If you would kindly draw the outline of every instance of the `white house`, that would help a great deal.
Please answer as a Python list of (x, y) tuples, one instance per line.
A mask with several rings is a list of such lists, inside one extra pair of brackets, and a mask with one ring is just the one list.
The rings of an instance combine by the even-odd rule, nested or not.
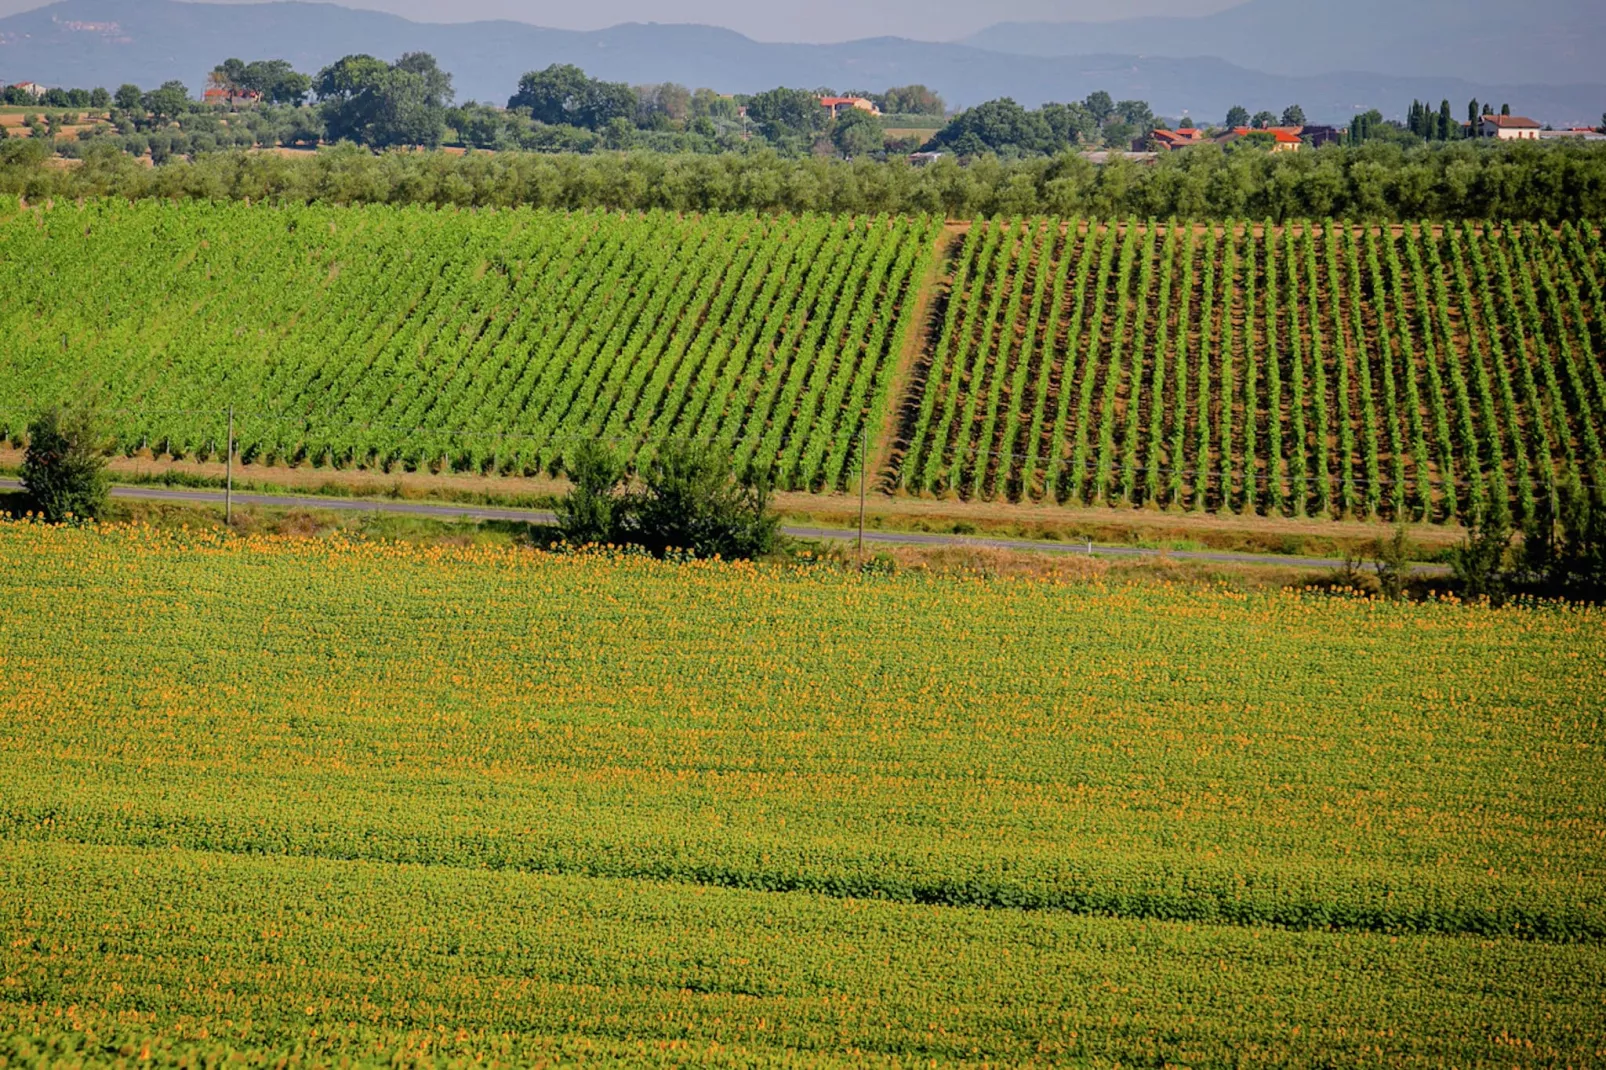
[(1541, 124), (1527, 117), (1486, 114), (1481, 116), (1480, 131), (1482, 137), (1503, 140), (1538, 140)]
[(34, 82), (23, 82), (12, 86), (11, 88), (27, 93), (36, 100), (42, 98), (46, 95), (47, 91), (46, 87)]

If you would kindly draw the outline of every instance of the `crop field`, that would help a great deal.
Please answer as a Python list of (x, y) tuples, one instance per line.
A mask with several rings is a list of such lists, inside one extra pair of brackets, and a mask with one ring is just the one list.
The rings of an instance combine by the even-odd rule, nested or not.
[(1599, 608), (1390, 603), (1306, 594), (851, 574), (796, 565), (669, 564), (638, 558), (0, 523), (0, 1045), (7, 1062), (208, 1061), (471, 1058), (493, 1065), (592, 1057), (707, 1065), (786, 1063), (1594, 1065), (1606, 1058), (1606, 782), (1600, 775), (1606, 630)]
[(976, 226), (951, 251), (953, 284), (920, 394), (908, 400), (898, 483), (916, 491), (1298, 516), (1353, 515), (1435, 520), (1476, 518), (1492, 507), (1527, 517), (1549, 500), (1556, 480), (1601, 481), (1606, 433), (1606, 249), (1593, 227), (1385, 228), (1313, 223), (1273, 226), (1071, 225), (1039, 220)]
[(867, 449), (882, 488), (911, 494), (1159, 508), (1229, 514), (1465, 522), (1495, 510), (1521, 521), (1555, 505), (1557, 487), (1606, 481), (1606, 244), (1594, 226), (1371, 227), (1313, 223), (1192, 227), (1029, 220), (947, 228), (929, 219), (459, 211), (145, 203), (23, 208), (11, 199), (0, 213), (0, 434), (19, 438), (29, 413), (42, 402), (93, 397), (108, 413), (120, 448), (206, 460), (225, 448), (230, 405), (243, 460), (318, 465), (556, 473), (574, 442), (600, 436), (640, 464), (670, 435), (711, 440), (792, 490), (850, 489)]
[(937, 224), (925, 219), (621, 216), (603, 213), (493, 212), (107, 203), (21, 211), (13, 198), (0, 211), (0, 432), (17, 433), (36, 403), (88, 397), (111, 411), (119, 445), (205, 459), (225, 449), (229, 405), (243, 459), (529, 471), (559, 467), (565, 452), (583, 438), (601, 437), (638, 462), (668, 436), (696, 433), (799, 488), (836, 487), (856, 468), (863, 429), (879, 437), (904, 302), (931, 257)]

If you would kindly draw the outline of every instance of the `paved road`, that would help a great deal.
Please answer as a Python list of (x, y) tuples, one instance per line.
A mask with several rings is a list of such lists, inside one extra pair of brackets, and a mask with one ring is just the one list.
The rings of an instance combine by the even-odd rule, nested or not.
[[(1173, 559), (1221, 563), (1269, 565), (1315, 569), (1333, 569), (1343, 564), (1338, 559), (1215, 551), (1159, 550), (1126, 546), (1032, 541), (981, 536), (865, 530), (866, 544), (925, 546), (957, 546), (1103, 557), (1140, 557), (1165, 555)], [(418, 502), (389, 499), (347, 499), (314, 495), (285, 495), (235, 492), (232, 500), (239, 505), (388, 513), (444, 519), (501, 520), (551, 525), (556, 519), (550, 511), (499, 507)], [(110, 489), (114, 498), (221, 505), (225, 497), (222, 491), (146, 486), (115, 486)], [(788, 536), (805, 539), (849, 541), (856, 539), (856, 530), (787, 525), (783, 529)], [(1416, 565), (1413, 571), (1423, 574), (1444, 574), (1447, 570), (1441, 565)], [(21, 489), (18, 481), (0, 478), (0, 489)]]

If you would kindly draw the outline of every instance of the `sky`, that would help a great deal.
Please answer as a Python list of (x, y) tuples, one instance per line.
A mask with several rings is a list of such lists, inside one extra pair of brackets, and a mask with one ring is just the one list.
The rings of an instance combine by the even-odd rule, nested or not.
[[(599, 29), (625, 22), (694, 22), (727, 27), (762, 41), (831, 42), (886, 35), (938, 41), (958, 39), (996, 22), (1011, 20), (1105, 20), (1147, 15), (1203, 15), (1232, 6), (1240, 0), (976, 0), (829, 0), (781, 3), (770, 0), (586, 0), (585, 4), (552, 0), (340, 0), (343, 6), (381, 10), (419, 21), (450, 22), (505, 18), (562, 29)], [(0, 17), (45, 5), (41, 0), (0, 0)]]

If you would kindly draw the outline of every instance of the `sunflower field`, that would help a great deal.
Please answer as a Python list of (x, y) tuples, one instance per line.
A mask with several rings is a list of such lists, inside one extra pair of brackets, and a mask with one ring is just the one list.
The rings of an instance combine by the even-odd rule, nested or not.
[(1598, 750), (1606, 720), (1606, 621), (1598, 608), (1397, 603), (1305, 593), (839, 573), (801, 565), (665, 563), (637, 557), (10, 523), (0, 525), (0, 1056), (9, 1065), (533, 1064), (593, 1059), (697, 1065), (1140, 1064), (1590, 1065), (1606, 1054), (1606, 791)]

